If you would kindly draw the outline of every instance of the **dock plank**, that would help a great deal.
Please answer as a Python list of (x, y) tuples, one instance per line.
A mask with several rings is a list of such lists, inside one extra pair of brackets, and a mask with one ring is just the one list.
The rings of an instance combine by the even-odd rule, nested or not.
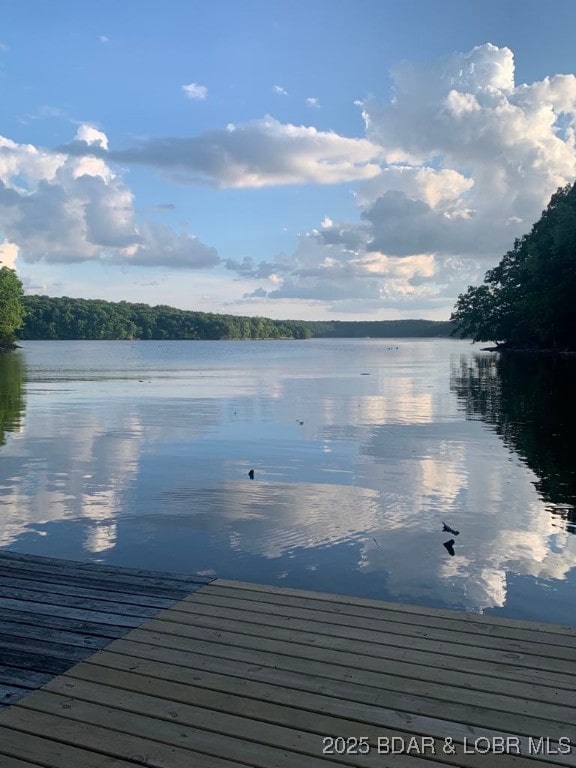
[[(4, 768), (4, 760), (17, 758), (31, 761), (32, 765), (50, 768), (132, 768), (136, 765), (143, 765), (142, 761), (135, 763), (133, 758), (144, 753), (137, 751), (138, 744), (131, 744), (134, 748), (132, 752), (125, 746), (125, 760), (98, 750), (78, 748), (72, 744), (53, 740), (45, 722), (39, 722), (37, 730), (45, 733), (45, 737), (39, 737), (34, 728), (38, 719), (28, 716), (30, 722), (24, 731), (18, 728), (23, 718), (20, 710), (14, 708), (1, 714), (5, 718), (10, 717), (6, 722), (0, 721), (0, 765)], [(219, 764), (209, 768), (237, 768), (237, 766)], [(156, 764), (165, 768), (172, 768), (169, 762)]]
[[(541, 701), (569, 706), (576, 706), (571, 677), (567, 689), (560, 688), (546, 678), (537, 684), (530, 678), (531, 682), (503, 678), (499, 675), (477, 674), (470, 671), (467, 663), (463, 670), (437, 668), (434, 664), (427, 666), (404, 660), (390, 660), (382, 655), (364, 656), (356, 645), (353, 652), (330, 650), (329, 654), (322, 653), (318, 644), (314, 643), (311, 647), (292, 647), (282, 646), (281, 653), (305, 658), (328, 659), (332, 663), (370, 672), (375, 672), (388, 675), (390, 680), (396, 677), (412, 678), (435, 685), (453, 685), (469, 690), (476, 689), (482, 691), (507, 694), (532, 699), (537, 696)], [(154, 620), (146, 624), (145, 630), (195, 638), (195, 632), (190, 630), (189, 625), (181, 625)], [(273, 650), (275, 646), (268, 647), (263, 642), (259, 642), (260, 650)], [(276, 645), (275, 652), (281, 652)]]
[[(418, 734), (443, 739), (448, 735), (459, 741), (510, 735), (518, 736), (524, 746), (523, 755), (528, 753), (527, 738), (514, 732), (504, 733), (501, 722), (497, 729), (471, 725), (465, 721), (449, 721), (443, 709), (432, 716), (425, 716), (383, 706), (374, 690), (352, 684), (342, 685), (323, 680), (320, 685), (307, 675), (289, 673), (278, 670), (271, 675), (269, 669), (249, 662), (228, 661), (216, 658), (171, 653), (164, 648), (146, 649), (146, 658), (129, 656), (105, 650), (67, 673), (72, 677), (84, 677), (86, 668), (95, 665), (100, 673), (103, 667), (126, 671), (131, 675), (149, 675), (154, 678), (198, 686), (204, 692), (209, 689), (255, 698), (265, 703), (272, 702), (291, 705), (295, 703), (305, 714), (309, 712), (309, 724), (315, 723), (317, 713), (334, 715), (383, 729), (393, 729), (397, 735)], [(576, 756), (547, 756), (547, 760), (566, 765), (576, 765)], [(464, 765), (473, 765), (472, 757), (467, 756)]]
[[(261, 716), (265, 713), (260, 710), (256, 719), (251, 718), (246, 711), (240, 716), (202, 706), (179, 702), (175, 704), (172, 698), (167, 700), (160, 697), (156, 688), (153, 697), (146, 692), (107, 686), (97, 682), (77, 681), (71, 683), (60, 678), (44, 689), (45, 693), (53, 693), (62, 697), (61, 702), (69, 702), (71, 710), (77, 710), (79, 702), (87, 704), (92, 703), (169, 723), (165, 738), (175, 733), (174, 725), (182, 725), (224, 738), (231, 737), (261, 745), (257, 750), (265, 752), (267, 747), (272, 748), (271, 756), (274, 760), (276, 749), (283, 750), (289, 756), (292, 751), (311, 768), (322, 768), (325, 764), (322, 758), (322, 738), (318, 734), (269, 723)], [(381, 762), (379, 756), (367, 755), (360, 758), (358, 764), (367, 768), (380, 768)], [(335, 755), (332, 762), (349, 762), (345, 757)], [(57, 711), (58, 704), (57, 700), (50, 705)], [(35, 700), (31, 700), (31, 705), (35, 705)]]
[[(452, 632), (454, 637), (465, 632), (474, 636), (485, 635), (490, 637), (566, 646), (573, 649), (576, 638), (576, 634), (549, 632), (539, 629), (537, 636), (533, 630), (515, 626), (486, 624), (469, 619), (465, 623), (458, 619), (414, 614), (402, 610), (382, 609), (361, 609), (357, 612), (349, 613), (330, 603), (313, 606), (300, 599), (287, 596), (280, 597), (264, 593), (266, 600), (258, 599), (261, 593), (234, 590), (212, 585), (208, 585), (194, 597), (193, 605), (203, 605), (264, 613), (272, 622), (276, 616), (307, 620), (317, 620), (342, 626), (370, 628), (386, 625), (387, 630), (407, 634), (418, 631), (418, 626), (423, 628), (428, 632), (431, 628)], [(185, 610), (187, 605), (183, 604), (174, 609)]]
[(37, 625), (25, 624), (14, 622), (2, 622), (1, 629), (4, 634), (17, 637), (21, 639), (23, 644), (29, 641), (40, 641), (43, 643), (58, 644), (60, 646), (76, 646), (87, 649), (91, 651), (99, 650), (110, 641), (110, 638), (87, 635), (77, 632), (55, 630)]
[(139, 580), (151, 578), (178, 583), (185, 585), (207, 584), (214, 579), (212, 577), (142, 569), (138, 569), (120, 566), (111, 566), (99, 563), (83, 562), (25, 554), (2, 550), (0, 558), (26, 564), (33, 563), (70, 570), (74, 572), (81, 571), (95, 572), (97, 574), (110, 574), (120, 578), (131, 576), (135, 577)]
[(217, 621), (224, 620), (230, 624), (248, 623), (260, 625), (265, 632), (268, 627), (274, 628), (278, 627), (291, 630), (372, 642), (403, 644), (405, 637), (420, 638), (452, 648), (454, 644), (492, 649), (502, 652), (518, 653), (528, 656), (549, 657), (570, 662), (576, 675), (576, 652), (573, 646), (561, 644), (551, 644), (534, 636), (531, 641), (516, 639), (507, 639), (491, 635), (480, 635), (472, 631), (463, 632), (456, 629), (450, 630), (424, 627), (420, 625), (409, 625), (387, 622), (366, 620), (351, 626), (346, 624), (325, 622), (322, 616), (301, 618), (283, 614), (272, 614), (240, 608), (234, 608), (230, 605), (216, 606), (191, 599), (182, 602), (170, 608), (170, 615), (180, 614), (179, 620), (183, 623), (189, 615), (194, 623), (201, 616), (201, 622), (212, 618)]
[[(445, 754), (442, 749), (446, 734), (451, 734), (455, 739), (506, 736), (501, 732), (473, 729), (443, 720), (407, 719), (390, 710), (363, 707), (316, 694), (303, 695), (285, 688), (256, 683), (244, 679), (236, 682), (236, 686), (229, 684), (234, 680), (224, 675), (213, 675), (211, 680), (183, 668), (157, 664), (147, 666), (156, 673), (154, 677), (148, 677), (140, 666), (137, 673), (99, 666), (95, 660), (91, 663), (78, 665), (66, 675), (53, 682), (50, 689), (76, 696), (90, 696), (90, 690), (75, 688), (78, 680), (85, 680), (115, 688), (143, 693), (153, 691), (156, 696), (174, 704), (183, 703), (249, 718), (253, 720), (271, 722), (318, 736), (344, 734), (357, 737), (363, 736), (369, 738), (374, 755), (379, 738), (402, 735), (406, 740), (416, 733), (427, 736), (432, 735), (435, 743), (431, 749), (440, 761), (452, 765), (459, 765), (459, 754)], [(502, 768), (506, 765), (531, 768), (532, 764), (524, 758), (516, 757), (500, 763)], [(485, 756), (476, 754), (473, 759), (468, 758), (469, 768), (485, 768)], [(402, 759), (400, 754), (394, 761), (397, 766)], [(376, 764), (381, 765), (382, 756), (378, 755)], [(206, 687), (205, 682), (212, 682), (212, 686)]]
[(21, 637), (4, 634), (0, 636), (0, 658), (3, 658), (4, 651), (10, 651), (14, 653), (25, 653), (40, 654), (51, 657), (67, 659), (70, 664), (83, 659), (92, 654), (95, 650), (69, 645), (63, 645), (30, 638), (24, 642)]
[[(574, 691), (575, 676), (564, 672), (554, 672), (515, 665), (521, 658), (506, 659), (494, 654), (479, 654), (479, 658), (468, 657), (456, 659), (442, 652), (436, 646), (432, 649), (427, 646), (415, 647), (410, 643), (408, 648), (404, 644), (396, 645), (387, 644), (383, 649), (381, 644), (358, 642), (355, 648), (356, 664), (360, 667), (371, 668), (371, 657), (378, 660), (383, 664), (404, 664), (417, 665), (419, 674), (430, 675), (457, 672), (462, 668), (463, 674), (480, 675), (484, 678), (532, 683), (542, 686)], [(160, 627), (156, 622), (172, 619), (173, 627), (161, 626), (162, 631), (178, 633), (181, 629), (178, 614), (159, 614), (157, 618), (146, 623), (146, 628), (151, 629)], [(343, 652), (347, 644), (338, 639), (314, 636), (314, 645)], [(215, 631), (197, 627), (193, 630), (197, 638), (201, 632), (203, 637), (213, 636)], [(189, 622), (184, 626), (196, 626)]]
[(0, 598), (0, 606), (5, 609), (58, 617), (79, 621), (86, 621), (119, 627), (131, 628), (139, 626), (144, 621), (146, 617), (127, 616), (120, 613), (105, 613), (100, 611), (83, 609), (55, 604), (47, 604), (40, 602), (4, 598)]
[(29, 670), (2, 665), (0, 668), (0, 683), (8, 685), (13, 685), (33, 689), (40, 687), (46, 683), (53, 679), (53, 675), (33, 672)]
[(23, 696), (29, 693), (29, 689), (21, 686), (0, 684), (0, 707), (13, 704)]
[(75, 608), (82, 610), (109, 613), (120, 613), (125, 616), (133, 616), (143, 620), (156, 615), (158, 609), (141, 606), (135, 606), (129, 603), (113, 602), (97, 598), (85, 598), (64, 594), (53, 594), (47, 591), (9, 587), (0, 585), (0, 600), (18, 600), (57, 606)]
[(82, 564), (0, 551), (0, 710), (9, 707), (66, 670), (173, 604), (203, 585), (206, 580), (183, 576), (167, 579), (163, 573), (102, 567), (96, 563), (85, 569)]
[(1, 658), (3, 666), (10, 668), (20, 669), (26, 671), (54, 676), (58, 675), (69, 669), (71, 665), (69, 661), (63, 658), (46, 655), (42, 653), (35, 653), (21, 647), (17, 650), (2, 649), (1, 654)]
[(24, 610), (8, 609), (4, 607), (4, 602), (0, 601), (0, 626), (6, 621), (59, 630), (66, 632), (78, 632), (85, 635), (93, 635), (112, 638), (119, 637), (127, 632), (125, 627), (116, 627), (111, 624), (105, 624), (95, 621), (88, 621), (80, 619), (74, 619), (69, 616), (54, 616), (50, 613), (39, 613), (33, 610)]
[(87, 585), (94, 584), (105, 584), (107, 589), (120, 590), (137, 594), (149, 594), (162, 597), (169, 597), (175, 594), (181, 599), (203, 585), (195, 582), (188, 584), (155, 576), (153, 571), (147, 576), (138, 577), (131, 575), (101, 573), (97, 571), (76, 570), (70, 565), (63, 566), (41, 564), (33, 562), (7, 560), (0, 551), (0, 568), (5, 574), (24, 579), (55, 581), (61, 583), (75, 583)]
[(114, 591), (84, 587), (68, 584), (55, 583), (49, 581), (31, 580), (16, 578), (0, 577), (0, 582), (3, 588), (11, 588), (17, 590), (32, 591), (36, 593), (71, 596), (77, 598), (83, 598), (106, 601), (110, 603), (119, 603), (156, 609), (165, 608), (173, 604), (175, 599), (165, 598), (149, 597), (141, 595), (136, 595), (120, 591)]
[[(201, 730), (181, 724), (152, 718), (121, 709), (121, 718), (113, 708), (38, 691), (23, 700), (21, 704), (4, 713), (8, 717), (12, 712), (21, 711), (23, 721), (28, 714), (32, 720), (44, 722), (54, 734), (63, 736), (72, 743), (92, 742), (96, 733), (107, 740), (107, 751), (116, 749), (116, 742), (137, 741), (141, 746), (139, 750), (150, 760), (149, 749), (180, 756), (189, 762), (180, 763), (184, 768), (189, 768), (191, 761), (190, 748), (197, 756), (202, 755), (202, 766), (209, 765), (209, 759), (235, 761), (259, 768), (301, 768), (302, 756), (285, 750), (232, 737), (225, 734)], [(339, 765), (330, 760), (306, 760), (309, 768), (326, 768)]]
[[(10, 768), (63, 768), (127, 768), (137, 765), (153, 768), (247, 768), (345, 768), (374, 768), (392, 763), (399, 768), (527, 768), (576, 767), (576, 755), (562, 748), (565, 737), (576, 743), (576, 627), (526, 622), (217, 579), (121, 568), (0, 552), (0, 766)], [(370, 744), (367, 753), (322, 754), (323, 736), (365, 737)], [(428, 753), (379, 754), (377, 744), (379, 738), (426, 739)], [(508, 739), (520, 746), (506, 755), (463, 749), (468, 740)], [(532, 739), (549, 738), (548, 752), (535, 750)], [(454, 741), (455, 752), (442, 751), (447, 735)]]
[(223, 587), (234, 590), (238, 593), (245, 591), (255, 593), (265, 600), (273, 596), (283, 602), (288, 598), (296, 598), (302, 605), (305, 601), (310, 606), (324, 610), (323, 602), (345, 612), (352, 612), (358, 609), (393, 610), (417, 616), (435, 617), (468, 623), (481, 623), (489, 625), (524, 628), (537, 632), (542, 631), (564, 634), (576, 639), (576, 626), (526, 621), (446, 609), (429, 608), (416, 605), (393, 603), (371, 599), (298, 589), (282, 588), (265, 585), (217, 578), (208, 587)]
[[(416, 714), (435, 716), (442, 711), (447, 719), (454, 721), (464, 720), (470, 724), (493, 729), (501, 729), (520, 734), (544, 733), (555, 738), (562, 736), (573, 723), (576, 710), (517, 699), (489, 695), (481, 696), (480, 692), (446, 687), (442, 689), (433, 685), (418, 688), (417, 681), (406, 679), (401, 686), (389, 681), (387, 676), (364, 672), (334, 664), (317, 662), (304, 658), (287, 657), (280, 654), (270, 656), (256, 650), (232, 648), (222, 645), (215, 649), (216, 658), (237, 662), (241, 661), (254, 666), (260, 680), (288, 685), (292, 680), (292, 686), (304, 690), (327, 690), (338, 691), (337, 696), (362, 696), (359, 700)], [(199, 648), (192, 642), (185, 640), (172, 642), (169, 646), (158, 640), (150, 633), (145, 633), (152, 642), (148, 645), (130, 640), (115, 641), (109, 648), (114, 652), (166, 661), (173, 664), (194, 665), (193, 659), (199, 655)], [(563, 718), (559, 721), (554, 719), (558, 711)], [(532, 716), (532, 704), (535, 708)]]
[(576, 675), (576, 662), (568, 660), (523, 653), (518, 650), (512, 651), (446, 642), (426, 638), (380, 633), (363, 633), (359, 630), (358, 635), (324, 634), (320, 628), (318, 634), (306, 630), (273, 626), (198, 614), (193, 618), (182, 618), (182, 612), (165, 612), (160, 614), (157, 620), (176, 625), (187, 624), (195, 635), (210, 638), (225, 632), (230, 635), (229, 640), (233, 644), (254, 646), (254, 638), (261, 638), (263, 644), (276, 640), (282, 642), (307, 645), (313, 640), (315, 646), (329, 650), (349, 650), (352, 642), (358, 653), (364, 655), (385, 656), (389, 647), (396, 647), (409, 651), (413, 649), (432, 652), (450, 657), (455, 668), (465, 667), (467, 658), (506, 663), (515, 666), (572, 675)]
[(1, 762), (2, 768), (38, 768), (39, 763), (32, 763), (15, 758), (10, 757), (6, 755), (2, 755), (2, 759)]
[[(0, 628), (4, 622), (11, 622), (64, 631), (77, 632), (82, 634), (106, 637), (113, 639), (121, 636), (127, 632), (126, 627), (120, 627), (92, 621), (75, 619), (68, 616), (56, 616), (49, 613), (40, 613), (32, 609), (25, 610), (7, 609), (3, 607), (5, 603), (0, 600)], [(138, 625), (134, 622), (134, 626)]]

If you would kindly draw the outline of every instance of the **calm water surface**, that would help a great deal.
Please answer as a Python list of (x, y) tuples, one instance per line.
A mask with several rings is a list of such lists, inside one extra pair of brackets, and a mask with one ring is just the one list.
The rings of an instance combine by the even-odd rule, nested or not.
[[(19, 352), (0, 356), (0, 549), (162, 570), (213, 574), (223, 577), (518, 617), (576, 624), (576, 464), (574, 447), (576, 372), (574, 362), (501, 358), (464, 342), (448, 340), (359, 340), (218, 342), (23, 342)], [(443, 544), (452, 537), (442, 531), (442, 520), (458, 530), (452, 557)]]

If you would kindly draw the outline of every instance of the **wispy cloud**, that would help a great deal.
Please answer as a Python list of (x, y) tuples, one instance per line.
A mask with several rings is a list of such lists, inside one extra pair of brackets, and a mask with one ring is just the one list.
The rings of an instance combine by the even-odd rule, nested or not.
[(27, 126), (30, 122), (51, 119), (58, 119), (65, 120), (73, 124), (81, 125), (82, 123), (70, 115), (64, 110), (58, 107), (47, 105), (41, 105), (35, 112), (28, 113), (18, 119), (23, 124)]
[(314, 97), (307, 97), (305, 101), (308, 106), (315, 108), (320, 108), (320, 103), (318, 99)]
[(288, 93), (282, 86), (278, 85), (274, 85), (272, 89), (273, 93), (286, 96), (288, 95)]
[(205, 100), (208, 94), (208, 90), (206, 86), (192, 82), (188, 84), (182, 86), (182, 89), (187, 98), (194, 100)]
[(110, 42), (110, 38), (108, 36), (104, 35), (100, 35), (99, 37), (99, 41), (103, 44), (106, 44)]

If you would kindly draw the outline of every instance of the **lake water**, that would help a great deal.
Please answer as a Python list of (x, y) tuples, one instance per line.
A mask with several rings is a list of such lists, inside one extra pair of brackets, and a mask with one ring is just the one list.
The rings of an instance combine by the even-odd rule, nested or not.
[[(328, 340), (199, 342), (23, 342), (20, 351), (0, 357), (0, 549), (160, 570), (203, 573), (228, 578), (576, 625), (576, 449), (575, 362), (498, 357), (461, 340)], [(456, 537), (442, 531), (443, 521), (461, 532)], [(453, 538), (453, 556), (443, 544)]]

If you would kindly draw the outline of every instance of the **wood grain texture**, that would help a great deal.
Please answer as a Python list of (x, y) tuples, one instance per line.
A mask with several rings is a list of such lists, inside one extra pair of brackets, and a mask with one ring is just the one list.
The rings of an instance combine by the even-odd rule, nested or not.
[[(423, 629), (428, 633), (435, 630), (451, 632), (454, 640), (458, 633), (502, 639), (521, 640), (569, 647), (573, 649), (576, 638), (576, 633), (546, 631), (540, 628), (536, 634), (534, 630), (509, 624), (490, 624), (479, 621), (474, 617), (467, 616), (464, 621), (460, 618), (411, 613), (399, 607), (374, 609), (351, 605), (344, 607), (325, 601), (312, 602), (290, 596), (279, 597), (274, 594), (218, 587), (216, 582), (205, 587), (191, 602), (191, 606), (208, 605), (213, 607), (232, 608), (264, 613), (271, 619), (275, 616), (317, 620), (337, 625), (368, 628), (385, 624), (388, 630), (408, 634)], [(186, 610), (186, 603), (178, 608)]]
[[(85, 581), (75, 586), (71, 567), (35, 561), (25, 576), (19, 576), (12, 559), (0, 604), (6, 632), (0, 638), (0, 701), (25, 693), (0, 713), (0, 756), (18, 762), (6, 768), (78, 766), (82, 768), (126, 768), (137, 765), (152, 768), (240, 768), (325, 768), (397, 766), (401, 768), (527, 768), (576, 767), (576, 754), (562, 751), (563, 738), (576, 745), (576, 628), (508, 621), (402, 605), (217, 580), (209, 584), (179, 582), (185, 593), (151, 577), (150, 590), (173, 589), (182, 597), (164, 608), (165, 595), (151, 594), (149, 604), (141, 585), (134, 611), (153, 611), (150, 617), (124, 614), (125, 621), (139, 621), (136, 627), (114, 625), (112, 606), (130, 606), (128, 593), (111, 586), (109, 572), (95, 588)], [(368, 752), (323, 753), (325, 736), (367, 740)], [(47, 596), (64, 604), (45, 604), (39, 625), (32, 622), (43, 567), (50, 578)], [(378, 740), (395, 738), (427, 749), (389, 756), (378, 751)], [(512, 739), (511, 752), (483, 754), (473, 748), (475, 739), (488, 741)], [(37, 660), (28, 668), (14, 645), (22, 640)], [(66, 661), (68, 665), (58, 676), (35, 668), (36, 663), (57, 664)], [(41, 690), (30, 691), (25, 682), (28, 671), (44, 682)], [(114, 638), (96, 635), (99, 626), (122, 633)], [(550, 741), (540, 755), (533, 748), (541, 737)], [(452, 740), (454, 752), (444, 751), (446, 737)], [(70, 656), (84, 656), (70, 665)], [(131, 572), (132, 590), (138, 575)]]
[(185, 597), (207, 582), (206, 578), (82, 563), (0, 551), (0, 709), (7, 707), (79, 662)]
[(26, 566), (34, 564), (76, 572), (83, 572), (94, 573), (97, 577), (108, 573), (121, 581), (129, 577), (136, 577), (136, 580), (145, 579), (153, 580), (158, 582), (163, 581), (172, 586), (176, 584), (185, 585), (188, 592), (188, 585), (206, 584), (214, 580), (209, 577), (141, 569), (137, 569), (117, 566), (110, 566), (98, 563), (82, 562), (17, 553), (3, 550), (0, 554), (0, 559), (21, 563)]
[(496, 627), (510, 627), (523, 628), (536, 632), (543, 631), (564, 634), (576, 639), (576, 625), (560, 625), (541, 622), (534, 622), (503, 618), (477, 614), (473, 614), (445, 609), (434, 609), (416, 605), (392, 603), (370, 599), (352, 597), (328, 593), (277, 587), (223, 579), (216, 579), (210, 583), (210, 587), (223, 587), (235, 590), (238, 594), (242, 591), (256, 593), (264, 601), (276, 596), (282, 603), (288, 604), (287, 598), (295, 598), (311, 607), (324, 609), (323, 603), (328, 604), (343, 612), (355, 612), (359, 609), (392, 610), (414, 615), (435, 618), (446, 618), (453, 621), (480, 623)]

